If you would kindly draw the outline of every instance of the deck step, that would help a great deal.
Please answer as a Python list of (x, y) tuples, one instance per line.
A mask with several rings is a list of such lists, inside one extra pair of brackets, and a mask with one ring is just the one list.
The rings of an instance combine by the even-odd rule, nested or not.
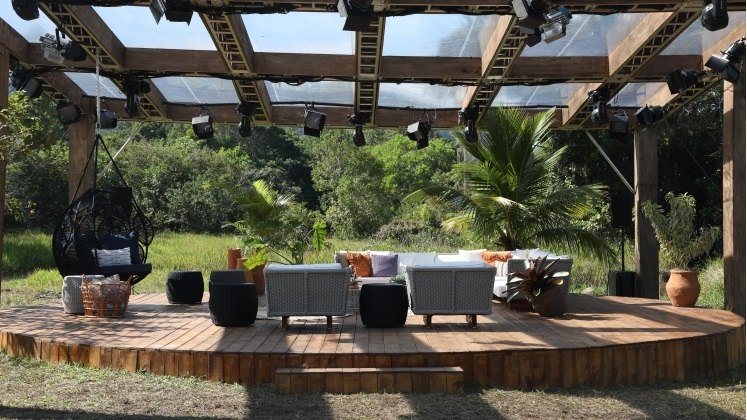
[(367, 393), (401, 392), (406, 393), (422, 393), (437, 392), (462, 393), (464, 386), (464, 370), (460, 367), (407, 367), (403, 368), (280, 368), (275, 371), (274, 384), (279, 391), (288, 393), (323, 392), (351, 394), (360, 392)]

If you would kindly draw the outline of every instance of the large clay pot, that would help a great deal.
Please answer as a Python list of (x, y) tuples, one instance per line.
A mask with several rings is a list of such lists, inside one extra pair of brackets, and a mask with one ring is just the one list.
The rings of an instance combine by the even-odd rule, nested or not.
[(561, 287), (554, 287), (541, 293), (533, 299), (532, 306), (535, 312), (544, 317), (555, 317), (564, 315), (567, 311), (566, 291)]
[(256, 267), (251, 270), (251, 275), (254, 283), (256, 287), (256, 293), (259, 295), (263, 295), (265, 292), (265, 280), (264, 273), (265, 263)]
[(227, 254), (227, 269), (237, 269), (237, 259), (242, 257), (241, 256), (241, 250), (238, 248), (229, 248)]
[(236, 264), (235, 268), (244, 271), (245, 281), (247, 283), (254, 283), (253, 278), (253, 274), (251, 270), (247, 270), (244, 268), (244, 264), (247, 260), (247, 258), (240, 257), (236, 259)]
[(672, 269), (666, 285), (666, 291), (669, 298), (674, 306), (694, 306), (699, 296), (700, 290), (700, 285), (698, 279), (697, 273), (693, 271), (677, 270)]

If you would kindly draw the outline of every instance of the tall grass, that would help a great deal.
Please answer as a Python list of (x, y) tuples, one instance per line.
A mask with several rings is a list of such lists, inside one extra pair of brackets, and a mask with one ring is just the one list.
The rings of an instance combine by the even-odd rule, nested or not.
[[(2, 280), (2, 295), (0, 299), (0, 307), (49, 302), (59, 299), (62, 280), (54, 264), (51, 249), (51, 234), (37, 231), (12, 231), (6, 235), (4, 256), (5, 276)], [(168, 272), (176, 270), (195, 270), (203, 272), (206, 281), (211, 270), (225, 268), (227, 250), (237, 244), (231, 235), (212, 235), (181, 233), (158, 233), (149, 249), (148, 260), (153, 266), (152, 273), (135, 286), (135, 293), (163, 292)], [(388, 241), (365, 240), (347, 241), (331, 238), (327, 250), (306, 252), (304, 259), (306, 263), (332, 262), (334, 250), (392, 250), (414, 252), (422, 251), (457, 252), (447, 246), (432, 243), (415, 246), (402, 247)], [(607, 266), (585, 255), (574, 256), (571, 292), (607, 295), (607, 274), (609, 270), (619, 270), (620, 266)], [(697, 305), (716, 308), (723, 308), (723, 264), (720, 258), (708, 262), (700, 273), (701, 294)], [(632, 247), (627, 247), (626, 252), (626, 270), (632, 270)], [(664, 293), (661, 299), (667, 299)]]

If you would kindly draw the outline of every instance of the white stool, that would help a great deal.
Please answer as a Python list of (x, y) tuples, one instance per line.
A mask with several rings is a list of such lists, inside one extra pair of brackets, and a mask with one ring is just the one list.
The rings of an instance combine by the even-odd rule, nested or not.
[[(81, 289), (83, 275), (76, 275), (74, 276), (66, 276), (63, 281), (62, 292), (62, 302), (65, 313), (76, 314), (84, 314), (84, 308)], [(85, 277), (92, 279), (103, 280), (104, 276), (102, 275), (88, 275)]]

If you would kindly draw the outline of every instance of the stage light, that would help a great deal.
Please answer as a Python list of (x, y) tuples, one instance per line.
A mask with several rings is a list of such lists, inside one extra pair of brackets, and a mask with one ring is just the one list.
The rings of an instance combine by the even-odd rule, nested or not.
[(667, 78), (667, 84), (671, 94), (676, 94), (683, 90), (693, 86), (699, 82), (700, 74), (697, 70), (691, 69), (678, 69), (669, 74)]
[(347, 118), (348, 124), (353, 125), (354, 129), (353, 142), (355, 146), (361, 147), (366, 145), (366, 142), (363, 130), (363, 125), (370, 122), (370, 113), (363, 113), (357, 112), (354, 114), (348, 115)]
[(58, 114), (58, 118), (60, 122), (64, 125), (71, 124), (77, 122), (81, 119), (81, 111), (79, 107), (75, 104), (67, 100), (61, 100), (57, 102), (56, 109)]
[(373, 13), (373, 9), (371, 5), (371, 0), (338, 0), (337, 5), (337, 9), (340, 16), (346, 18), (343, 28), (346, 31), (372, 31), (371, 24), (374, 18)]
[(102, 109), (99, 114), (98, 122), (101, 129), (111, 129), (116, 128), (117, 124), (117, 116), (115, 112), (108, 110)]
[(214, 129), (212, 124), (213, 120), (212, 116), (208, 109), (203, 109), (198, 116), (192, 118), (192, 124), (193, 130), (195, 134), (199, 139), (203, 139), (212, 138), (214, 134)]
[(17, 91), (21, 91), (30, 99), (38, 98), (43, 92), (43, 85), (39, 80), (32, 75), (23, 71), (14, 71), (11, 81), (12, 87)]
[(417, 149), (421, 149), (427, 147), (429, 144), (429, 133), (431, 128), (431, 124), (430, 117), (424, 112), (419, 120), (407, 126), (407, 134), (410, 139), (417, 142)]
[(122, 89), (126, 96), (125, 110), (129, 117), (139, 117), (140, 109), (140, 102), (141, 96), (150, 92), (151, 88), (150, 84), (146, 80), (126, 79), (123, 82)]
[(477, 120), (479, 116), (479, 109), (475, 106), (472, 107), (463, 109), (464, 110), (459, 111), (458, 115), (460, 123), (465, 125), (464, 132), (464, 137), (467, 142), (474, 143), (478, 141), (479, 137), (476, 124)]
[(659, 106), (649, 107), (650, 106), (645, 106), (638, 109), (635, 114), (637, 120), (639, 124), (646, 127), (650, 127), (665, 116), (665, 111), (663, 107)]
[(193, 14), (189, 0), (151, 0), (149, 8), (157, 24), (160, 23), (160, 20), (164, 15), (168, 21), (175, 22), (186, 22), (189, 26)]
[(613, 114), (609, 116), (609, 133), (612, 138), (623, 140), (628, 137), (628, 117), (624, 110), (616, 110)]
[(246, 102), (242, 102), (236, 107), (235, 112), (241, 115), (239, 126), (239, 134), (243, 137), (250, 137), (252, 134), (251, 120), (256, 108), (255, 106)]
[(518, 20), (517, 25), (519, 29), (520, 33), (526, 34), (525, 44), (530, 47), (536, 45), (541, 40), (547, 43), (550, 43), (565, 36), (566, 32), (566, 26), (572, 18), (572, 13), (566, 8), (561, 6), (555, 7), (551, 7), (547, 2), (535, 0), (512, 0), (512, 5)]
[(528, 0), (512, 0), (512, 5), (514, 9), (514, 12), (518, 19), (517, 26), (522, 28), (535, 29), (546, 22), (544, 14), (542, 10), (533, 6), (536, 1)]
[(717, 73), (720, 73), (723, 79), (735, 84), (738, 82), (741, 70), (740, 71), (741, 63), (745, 54), (745, 38), (742, 38), (730, 45), (723, 53), (723, 57), (712, 56), (708, 59), (705, 65)]
[(550, 10), (546, 16), (547, 22), (539, 27), (541, 33), (541, 37), (544, 42), (550, 43), (563, 37), (566, 35), (566, 26), (572, 18), (571, 12), (567, 8), (559, 7), (558, 8)]
[(702, 26), (711, 31), (716, 31), (727, 27), (729, 22), (729, 17), (727, 9), (727, 0), (704, 0), (704, 5), (702, 10), (701, 21)]
[(304, 124), (304, 135), (319, 137), (324, 127), (326, 119), (326, 114), (317, 111), (313, 106), (307, 107), (305, 111)]
[(40, 37), (41, 46), (44, 58), (55, 63), (62, 64), (66, 60), (79, 62), (84, 61), (87, 57), (86, 51), (79, 45), (71, 40), (65, 39), (63, 33), (61, 37), (59, 29), (56, 29), (54, 35), (48, 33)]
[(24, 20), (30, 21), (39, 18), (38, 0), (12, 0), (12, 6), (14, 10), (19, 17)]
[(598, 90), (588, 92), (589, 99), (594, 103), (594, 107), (591, 113), (590, 117), (593, 123), (599, 125), (607, 123), (609, 120), (607, 114), (606, 99), (606, 93)]

